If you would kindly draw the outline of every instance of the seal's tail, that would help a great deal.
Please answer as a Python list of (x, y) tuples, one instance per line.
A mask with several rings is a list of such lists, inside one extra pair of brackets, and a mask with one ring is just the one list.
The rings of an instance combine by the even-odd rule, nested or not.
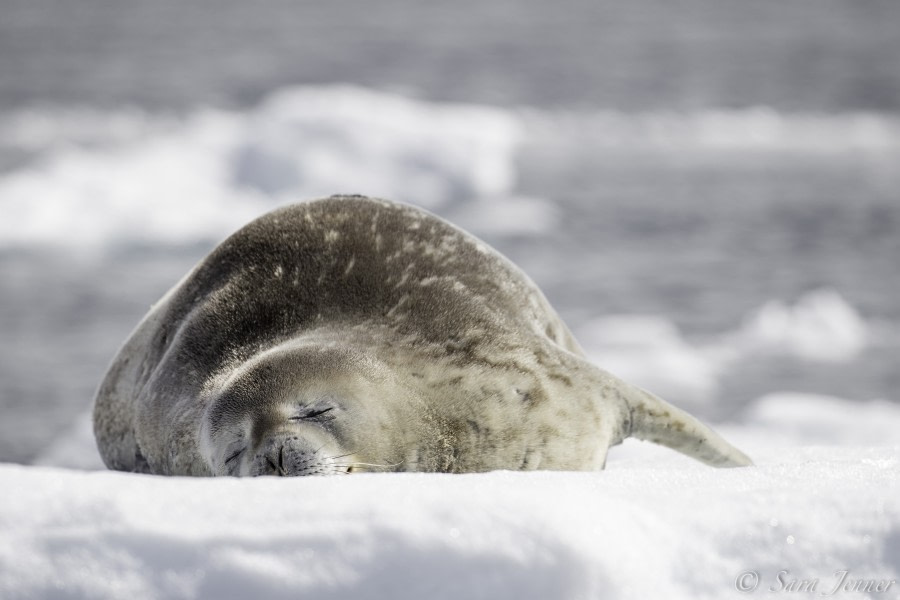
[(753, 464), (752, 460), (690, 414), (639, 388), (625, 384), (624, 393), (627, 409), (630, 413), (630, 434), (626, 425), (625, 437), (631, 436), (666, 446), (709, 465), (717, 467), (727, 467), (748, 466)]

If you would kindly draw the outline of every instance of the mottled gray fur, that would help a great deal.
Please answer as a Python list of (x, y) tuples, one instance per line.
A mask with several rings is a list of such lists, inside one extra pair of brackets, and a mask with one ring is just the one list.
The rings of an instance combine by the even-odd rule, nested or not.
[(394, 203), (350, 195), (288, 206), (256, 219), (222, 243), (154, 306), (115, 358), (98, 392), (94, 414), (95, 435), (103, 460), (112, 469), (174, 475), (303, 475), (375, 470), (466, 472), (499, 469), (600, 469), (609, 447), (630, 435), (657, 441), (718, 467), (750, 464), (747, 458), (691, 416), (593, 366), (535, 285), (516, 267), (484, 243), (424, 211)]

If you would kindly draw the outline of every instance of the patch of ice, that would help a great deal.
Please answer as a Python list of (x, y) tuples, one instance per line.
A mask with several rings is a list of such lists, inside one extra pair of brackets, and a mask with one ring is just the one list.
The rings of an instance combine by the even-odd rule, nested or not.
[(32, 464), (39, 466), (51, 466), (82, 470), (102, 470), (106, 468), (98, 452), (93, 432), (92, 415), (89, 411), (78, 416), (70, 427), (58, 435), (49, 443), (44, 451), (32, 460)]
[[(515, 178), (514, 152), (519, 140), (519, 121), (508, 112), (487, 107), (427, 103), (352, 87), (292, 88), (275, 94), (250, 112), (239, 113), (202, 109), (179, 120), (154, 120), (143, 116), (110, 114), (107, 134), (98, 134), (98, 144), (85, 139), (82, 113), (71, 113), (74, 125), (63, 117), (42, 120), (29, 113), (19, 115), (21, 122), (8, 123), (22, 146), (44, 157), (0, 177), (0, 202), (4, 217), (0, 222), (0, 246), (104, 247), (118, 243), (190, 243), (219, 240), (251, 219), (282, 203), (341, 193), (362, 193), (434, 208), (457, 202), (502, 201), (513, 193)], [(525, 201), (521, 208), (534, 214), (542, 205)], [(533, 230), (534, 217), (523, 218)]]
[(894, 115), (864, 112), (843, 114), (785, 113), (765, 107), (737, 110), (708, 109), (688, 113), (665, 111), (639, 113), (612, 111), (557, 113), (529, 112), (527, 121), (543, 140), (557, 138), (588, 139), (593, 148), (615, 152), (677, 152), (681, 155), (702, 155), (712, 157), (725, 153), (769, 152), (802, 154), (813, 156), (846, 156), (852, 153), (892, 154), (900, 151), (900, 119)]
[(247, 118), (246, 135), (236, 149), (232, 160), (235, 183), (271, 194), (298, 193), (308, 196), (326, 196), (336, 193), (357, 193), (400, 200), (433, 209), (450, 202), (506, 195), (514, 188), (515, 172), (512, 156), (519, 139), (519, 124), (509, 113), (483, 106), (431, 104), (352, 87), (332, 88), (299, 88), (276, 93)]
[(4, 134), (0, 142), (0, 148), (37, 155), (65, 148), (108, 148), (118, 144), (134, 142), (156, 136), (165, 131), (175, 129), (178, 124), (176, 119), (164, 114), (154, 114), (135, 108), (125, 108), (113, 111), (105, 111), (89, 108), (57, 107), (30, 107), (0, 114), (0, 129)]
[(610, 315), (594, 319), (579, 328), (576, 334), (590, 360), (605, 370), (689, 409), (705, 404), (713, 397), (718, 389), (719, 365), (707, 355), (685, 341), (677, 327), (670, 321), (659, 315)]
[(607, 371), (660, 395), (689, 410), (703, 410), (716, 397), (721, 378), (743, 358), (763, 356), (785, 356), (808, 361), (846, 361), (854, 359), (867, 347), (869, 336), (868, 325), (856, 310), (834, 290), (818, 290), (804, 295), (793, 305), (778, 301), (770, 301), (747, 317), (740, 328), (709, 340), (687, 341), (671, 321), (659, 315), (609, 315), (591, 320), (575, 332), (590, 360)]
[(811, 394), (780, 392), (765, 395), (746, 407), (740, 417), (743, 427), (754, 428), (769, 437), (769, 441), (779, 440), (782, 445), (797, 445), (888, 446), (900, 444), (898, 429), (900, 425), (900, 405), (885, 400), (853, 401), (835, 397)]
[(559, 212), (551, 202), (537, 198), (508, 196), (488, 198), (483, 201), (464, 203), (448, 211), (446, 217), (455, 224), (466, 230), (477, 232), (481, 235), (496, 236), (521, 235), (539, 235), (553, 230), (558, 224)]
[(855, 358), (866, 346), (868, 338), (867, 324), (857, 311), (835, 290), (823, 289), (804, 294), (793, 306), (779, 301), (768, 302), (748, 317), (731, 342), (744, 352), (780, 353), (815, 361), (845, 361)]
[(207, 111), (192, 118), (175, 131), (157, 135), (123, 146), (101, 149), (65, 148), (46, 160), (0, 177), (0, 197), (5, 217), (0, 223), (0, 244), (7, 246), (25, 246), (38, 245), (93, 248), (119, 242), (158, 243), (184, 243), (224, 237), (237, 226), (257, 216), (273, 203), (230, 188), (227, 164), (230, 148), (241, 135), (240, 124), (234, 115)]

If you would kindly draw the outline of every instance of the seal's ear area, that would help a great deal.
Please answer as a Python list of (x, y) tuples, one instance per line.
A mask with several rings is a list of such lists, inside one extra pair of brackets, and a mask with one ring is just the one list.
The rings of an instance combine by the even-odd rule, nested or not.
[(622, 392), (627, 406), (626, 421), (622, 437), (634, 437), (666, 446), (690, 457), (715, 467), (736, 467), (753, 465), (752, 460), (690, 414), (641, 389), (623, 382)]

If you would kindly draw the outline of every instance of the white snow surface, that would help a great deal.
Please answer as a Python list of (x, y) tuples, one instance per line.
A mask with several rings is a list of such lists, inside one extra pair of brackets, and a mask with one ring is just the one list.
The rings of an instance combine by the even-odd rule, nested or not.
[(412, 203), (441, 212), (473, 232), (488, 235), (530, 235), (550, 231), (560, 222), (552, 201), (522, 196), (518, 191), (518, 156), (526, 142), (546, 148), (554, 158), (553, 140), (581, 139), (612, 157), (651, 151), (707, 159), (742, 153), (770, 152), (804, 155), (859, 155), (892, 157), (900, 148), (900, 118), (866, 113), (841, 115), (783, 114), (767, 109), (673, 113), (564, 113), (424, 101), (357, 86), (298, 86), (277, 90), (255, 107), (238, 111), (201, 107), (180, 116), (131, 108), (108, 111), (67, 107), (39, 107), (0, 113), (0, 149), (13, 149), (31, 158), (0, 177), (0, 248), (44, 245), (91, 251), (123, 243), (178, 244), (219, 240), (250, 220), (284, 203), (341, 193), (362, 193)]
[(855, 309), (835, 291), (830, 289), (820, 289), (805, 294), (793, 306), (774, 300), (768, 302), (747, 318), (734, 341), (746, 351), (789, 355), (815, 361), (838, 362), (854, 358), (864, 349), (868, 341), (867, 325)]
[[(717, 425), (717, 429), (756, 459), (756, 467), (717, 470), (650, 444), (630, 441), (612, 450), (606, 471), (594, 473), (542, 472), (499, 472), (466, 475), (376, 474), (326, 478), (191, 479), (158, 477), (42, 466), (0, 465), (0, 594), (1, 598), (471, 598), (475, 599), (620, 598), (731, 598), (787, 594), (789, 582), (819, 579), (818, 592), (829, 592), (840, 579), (834, 572), (849, 570), (845, 583), (862, 579), (883, 585), (900, 579), (900, 407), (887, 402), (861, 402), (798, 394), (777, 394), (757, 400), (735, 423)], [(82, 439), (56, 458), (90, 452), (88, 430), (82, 423), (72, 437)], [(836, 598), (896, 597), (897, 583), (884, 593), (835, 592)], [(749, 585), (758, 574), (758, 588), (752, 593), (738, 592), (735, 584)]]
[(710, 401), (718, 390), (722, 361), (686, 341), (674, 323), (662, 316), (656, 315), (623, 314), (603, 316), (593, 319), (578, 329), (577, 336), (591, 360), (596, 364), (624, 379), (653, 391), (666, 391), (666, 396), (699, 405)]
[[(349, 86), (290, 88), (278, 91), (250, 111), (234, 112), (205, 108), (181, 117), (153, 115), (131, 110), (100, 116), (91, 111), (25, 112), (0, 119), (0, 127), (18, 148), (27, 148), (41, 157), (0, 177), (0, 199), (5, 217), (0, 223), (0, 247), (36, 246), (99, 249), (120, 243), (192, 243), (198, 240), (217, 240), (277, 205), (335, 194), (358, 193), (408, 202), (433, 210), (451, 202), (463, 204), (458, 218), (474, 228), (493, 213), (478, 206), (478, 202), (515, 202), (515, 153), (521, 135), (519, 119), (505, 110), (481, 106), (431, 103)], [(490, 224), (490, 233), (530, 233), (553, 225), (552, 206), (539, 199), (524, 199), (522, 216)]]
[(747, 314), (739, 327), (707, 340), (687, 340), (675, 324), (662, 315), (610, 314), (590, 320), (575, 331), (589, 357), (596, 363), (626, 380), (677, 401), (688, 409), (702, 408), (716, 401), (723, 375), (731, 368), (740, 368), (742, 359), (764, 356), (784, 357), (812, 363), (845, 363), (857, 358), (870, 345), (872, 325), (834, 289), (824, 288), (810, 291), (791, 302), (771, 300)]

